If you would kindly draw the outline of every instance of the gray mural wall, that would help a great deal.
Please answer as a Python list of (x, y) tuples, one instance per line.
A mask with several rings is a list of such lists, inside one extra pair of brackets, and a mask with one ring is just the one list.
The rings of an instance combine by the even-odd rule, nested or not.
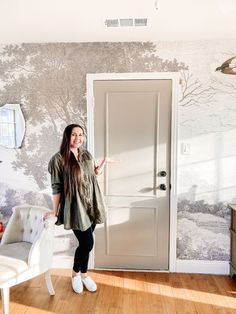
[[(236, 54), (236, 41), (161, 42), (103, 43), (14, 44), (0, 46), (0, 106), (9, 103), (20, 103), (26, 122), (26, 133), (21, 149), (9, 149), (0, 147), (0, 218), (5, 224), (8, 220), (13, 206), (24, 203), (44, 205), (51, 208), (51, 192), (47, 166), (49, 158), (58, 150), (62, 132), (66, 124), (74, 122), (86, 125), (86, 73), (176, 71), (180, 72), (181, 80), (179, 99), (178, 205), (177, 258), (182, 259), (221, 260), (229, 260), (230, 241), (229, 234), (230, 214), (226, 203), (236, 202), (236, 186), (235, 182), (236, 166), (236, 75), (228, 75), (214, 70), (223, 62)], [(60, 230), (58, 234), (59, 243), (55, 254), (66, 256), (72, 256), (75, 244), (70, 234)]]

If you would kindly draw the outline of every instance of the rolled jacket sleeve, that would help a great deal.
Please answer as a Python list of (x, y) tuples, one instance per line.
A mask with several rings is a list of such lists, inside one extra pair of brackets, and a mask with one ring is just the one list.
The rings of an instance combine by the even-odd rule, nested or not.
[(60, 154), (61, 153), (58, 153), (54, 155), (49, 162), (48, 166), (48, 170), (51, 176), (51, 181), (52, 193), (53, 195), (64, 192), (63, 191), (63, 186), (62, 167), (62, 158)]

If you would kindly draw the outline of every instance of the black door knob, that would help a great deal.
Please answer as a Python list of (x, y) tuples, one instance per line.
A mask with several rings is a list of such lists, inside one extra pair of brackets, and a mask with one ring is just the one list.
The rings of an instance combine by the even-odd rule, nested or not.
[(166, 171), (160, 171), (159, 174), (159, 176), (164, 177), (168, 176), (167, 175)]
[(165, 184), (160, 184), (159, 188), (161, 189), (159, 190), (166, 190), (167, 189)]

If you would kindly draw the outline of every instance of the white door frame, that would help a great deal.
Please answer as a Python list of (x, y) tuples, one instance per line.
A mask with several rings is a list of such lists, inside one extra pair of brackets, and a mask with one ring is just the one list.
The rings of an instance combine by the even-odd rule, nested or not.
[[(171, 185), (170, 194), (170, 227), (169, 250), (169, 272), (176, 272), (176, 250), (177, 228), (177, 158), (178, 130), (178, 103), (179, 77), (179, 72), (151, 72), (149, 73), (107, 73), (87, 74), (86, 78), (87, 90), (87, 146), (92, 155), (94, 155), (94, 93), (93, 91), (94, 81), (103, 80), (163, 80), (165, 79), (172, 80), (172, 93), (171, 116), (171, 162), (170, 171), (171, 175), (170, 180)], [(93, 251), (90, 258), (89, 268), (94, 269), (94, 251)]]

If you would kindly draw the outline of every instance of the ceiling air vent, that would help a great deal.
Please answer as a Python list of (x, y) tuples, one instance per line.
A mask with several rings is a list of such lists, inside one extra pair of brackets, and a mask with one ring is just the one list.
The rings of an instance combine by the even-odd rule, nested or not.
[(108, 27), (125, 27), (142, 26), (147, 26), (147, 18), (123, 18), (121, 19), (106, 19), (105, 21), (105, 25)]
[(135, 18), (135, 26), (147, 26), (147, 18)]
[(108, 27), (118, 27), (119, 25), (119, 20), (117, 19), (108, 19), (105, 21), (105, 25)]
[(133, 26), (133, 19), (129, 18), (130, 19), (122, 19), (118, 20), (120, 21), (120, 26), (123, 26), (128, 27)]

